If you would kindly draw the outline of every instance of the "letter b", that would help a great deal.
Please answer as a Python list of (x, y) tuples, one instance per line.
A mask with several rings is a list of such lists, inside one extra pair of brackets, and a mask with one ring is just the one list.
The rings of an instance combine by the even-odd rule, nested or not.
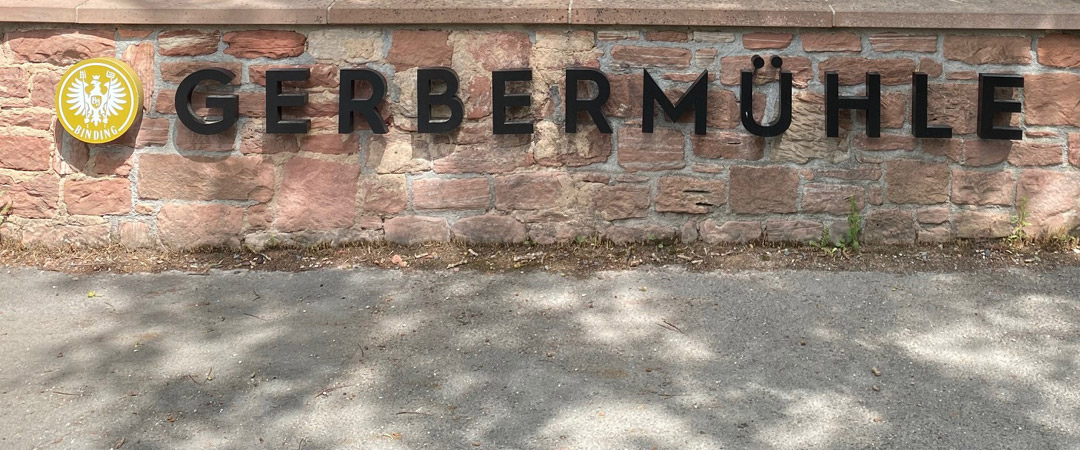
[[(449, 68), (442, 67), (438, 68), (417, 69), (417, 110), (418, 121), (417, 128), (419, 133), (442, 133), (451, 131), (459, 126), (464, 116), (464, 109), (462, 101), (456, 96), (459, 86), (459, 79), (455, 71)], [(432, 106), (443, 105), (449, 107), (451, 115), (446, 121), (432, 122)], [(433, 81), (442, 81), (446, 87), (445, 92), (438, 94), (431, 94), (432, 85)]]

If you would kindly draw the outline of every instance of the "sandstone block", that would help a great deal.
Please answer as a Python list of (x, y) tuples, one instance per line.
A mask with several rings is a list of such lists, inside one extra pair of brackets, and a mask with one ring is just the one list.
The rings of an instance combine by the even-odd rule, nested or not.
[(679, 169), (685, 166), (685, 156), (683, 148), (683, 133), (678, 130), (662, 128), (654, 128), (654, 133), (642, 133), (640, 127), (629, 126), (619, 129), (617, 144), (619, 165), (629, 171), (655, 171)]
[(891, 160), (886, 163), (886, 174), (887, 200), (893, 203), (933, 204), (948, 201), (949, 195), (949, 169), (946, 164), (930, 163), (911, 160)]
[(635, 242), (651, 242), (659, 240), (669, 240), (674, 238), (676, 234), (676, 230), (672, 227), (657, 225), (642, 225), (640, 226), (612, 226), (605, 229), (602, 233), (602, 237), (611, 241), (617, 244), (621, 244)]
[(947, 59), (961, 61), (968, 64), (1026, 64), (1030, 62), (1031, 38), (1022, 36), (955, 35), (946, 35), (943, 44), (944, 54)]
[(274, 176), (273, 167), (261, 157), (232, 157), (226, 158), (186, 157), (178, 155), (158, 154), (145, 154), (140, 157), (140, 175), (137, 188), (140, 198), (149, 199), (210, 200), (252, 200), (260, 202), (268, 201), (273, 196)]
[(892, 33), (883, 33), (869, 36), (871, 47), (875, 52), (888, 52), (905, 51), (931, 53), (937, 51), (937, 36), (931, 35), (907, 35)]
[(450, 238), (450, 228), (445, 218), (414, 216), (401, 216), (387, 220), (384, 224), (385, 237), (388, 241), (399, 244), (412, 245), (428, 242), (448, 242)]
[(115, 57), (115, 51), (114, 32), (102, 30), (40, 29), (41, 30), (15, 31), (6, 33), (5, 39), (12, 54), (18, 60), (36, 63), (45, 62), (60, 65), (69, 65), (85, 59), (97, 57)]
[(59, 177), (49, 174), (42, 174), (32, 178), (16, 180), (4, 175), (0, 175), (0, 192), (5, 192), (0, 198), (0, 205), (10, 204), (12, 208), (8, 211), (14, 216), (31, 219), (43, 219), (55, 216), (59, 197)]
[(1015, 185), (1012, 173), (1000, 171), (989, 172), (958, 169), (952, 171), (952, 202), (956, 204), (985, 205), (1000, 205), (1009, 206), (1013, 204), (1013, 196)]
[[(359, 188), (360, 209), (363, 213), (385, 216), (397, 214), (405, 210), (407, 203), (407, 192), (405, 175), (364, 175), (360, 181)], [(343, 201), (347, 200), (347, 196)]]
[(305, 52), (306, 37), (302, 34), (293, 31), (283, 30), (253, 30), (249, 31), (238, 31), (226, 33), (222, 39), (227, 44), (224, 53), (240, 58), (264, 58), (277, 59), (298, 56)]
[(1056, 232), (1060, 230), (1068, 231), (1080, 224), (1078, 201), (1080, 197), (1080, 174), (1072, 172), (1063, 172), (1041, 169), (1026, 169), (1021, 172), (1017, 188), (1017, 202), (1025, 201), (1031, 225), (1027, 230), (1035, 234)]
[(611, 49), (612, 64), (621, 67), (630, 67), (639, 68), (644, 67), (689, 68), (691, 60), (692, 53), (689, 49), (662, 47), (644, 47), (625, 45), (616, 45)]
[(857, 186), (815, 183), (804, 185), (802, 200), (802, 211), (809, 213), (823, 213), (837, 215), (846, 215), (850, 213), (850, 199), (854, 199), (856, 210), (861, 211), (865, 205), (865, 192), (864, 188)]
[(121, 222), (119, 230), (120, 244), (127, 248), (148, 248), (154, 246), (154, 239), (149, 225), (143, 222)]
[(386, 58), (387, 62), (395, 66), (398, 71), (413, 67), (430, 67), (451, 66), (452, 62), (453, 49), (449, 42), (449, 32), (442, 31), (393, 30), (392, 35), (392, 43)]
[(1050, 72), (1038, 74), (1025, 74), (1024, 101), (1024, 114), (1026, 125), (1080, 125), (1080, 75), (1062, 72)]
[(527, 238), (525, 225), (511, 217), (495, 215), (483, 215), (463, 218), (456, 220), (452, 228), (453, 235), (455, 239), (467, 242), (484, 243), (521, 243)]
[(563, 176), (557, 173), (529, 173), (501, 176), (497, 176), (494, 182), (495, 204), (498, 210), (537, 210), (552, 207), (563, 193)]
[(956, 237), (963, 239), (993, 239), (1002, 238), (1010, 235), (1013, 229), (1010, 212), (1002, 211), (959, 211), (954, 215), (953, 222), (956, 229)]
[(744, 33), (742, 39), (744, 48), (749, 50), (780, 49), (787, 48), (791, 43), (793, 39), (793, 35), (786, 33), (760, 32)]
[(105, 178), (75, 181), (67, 181), (64, 185), (64, 199), (69, 214), (93, 215), (126, 214), (131, 210), (131, 193), (129, 180), (120, 178)]
[(419, 210), (482, 210), (488, 207), (490, 200), (490, 191), (487, 178), (465, 178), (443, 179), (434, 178), (414, 180), (412, 184), (413, 198), (413, 207)]
[(764, 155), (765, 139), (757, 136), (732, 132), (715, 132), (702, 136), (695, 135), (690, 139), (694, 155), (699, 158), (718, 159), (760, 160)]
[(660, 179), (655, 205), (656, 212), (669, 212), (699, 214), (705, 214), (726, 203), (727, 188), (724, 181), (681, 176), (665, 176)]
[(1074, 34), (1058, 33), (1054, 33), (1038, 38), (1037, 57), (1040, 64), (1053, 67), (1074, 68), (1080, 67), (1080, 36)]
[(50, 153), (52, 145), (51, 139), (30, 136), (0, 136), (3, 143), (0, 147), (0, 168), (29, 171), (40, 171), (49, 169)]
[(221, 34), (217, 31), (203, 31), (187, 29), (183, 30), (165, 30), (158, 34), (158, 54), (165, 56), (197, 56), (213, 54), (217, 52)]
[(797, 211), (796, 203), (799, 180), (798, 173), (793, 169), (781, 167), (749, 167), (737, 166), (730, 169), (730, 187), (729, 204), (732, 212), (743, 214), (792, 213)]
[(1008, 158), (1009, 163), (1015, 166), (1039, 166), (1060, 165), (1063, 161), (1063, 150), (1062, 145), (1054, 142), (1017, 141), (1012, 143)]
[(377, 30), (360, 30), (332, 28), (330, 29), (316, 29), (308, 34), (307, 43), (308, 52), (317, 60), (335, 64), (343, 62), (354, 63), (364, 63), (381, 59), (383, 46), (382, 33)]
[(876, 210), (867, 215), (863, 229), (863, 235), (862, 240), (869, 244), (890, 245), (910, 245), (914, 243), (916, 238), (916, 229), (912, 214), (906, 211), (894, 210)]
[(814, 221), (800, 220), (777, 220), (771, 219), (766, 221), (765, 228), (765, 235), (767, 240), (774, 242), (799, 242), (804, 243), (820, 239), (823, 229), (822, 223)]
[(598, 190), (593, 199), (593, 210), (598, 217), (606, 221), (634, 218), (642, 218), (647, 216), (650, 203), (650, 191), (648, 186), (620, 184), (612, 186), (604, 186)]
[(296, 157), (287, 162), (284, 167), (280, 190), (277, 201), (278, 213), (275, 227), (282, 231), (349, 229), (354, 223), (359, 174), (359, 165), (338, 163), (308, 158)]
[(710, 244), (725, 243), (742, 243), (755, 241), (761, 238), (762, 232), (762, 225), (760, 222), (748, 221), (733, 221), (719, 222), (713, 219), (707, 219), (700, 224), (698, 229), (700, 238), (705, 242)]
[(833, 57), (819, 63), (820, 80), (824, 83), (825, 79), (825, 72), (834, 71), (838, 73), (838, 80), (840, 85), (860, 85), (865, 83), (865, 72), (878, 72), (881, 77), (881, 85), (910, 85), (912, 73), (915, 69), (915, 61), (907, 58), (877, 58), (871, 59), (860, 57)]
[(160, 209), (157, 216), (158, 230), (162, 243), (170, 247), (187, 249), (205, 247), (224, 247), (239, 248), (239, 238), (243, 224), (243, 209), (236, 206), (212, 204), (167, 204)]
[(811, 52), (860, 52), (862, 49), (862, 44), (861, 37), (855, 33), (847, 32), (827, 32), (825, 33), (802, 33), (800, 37), (804, 51)]

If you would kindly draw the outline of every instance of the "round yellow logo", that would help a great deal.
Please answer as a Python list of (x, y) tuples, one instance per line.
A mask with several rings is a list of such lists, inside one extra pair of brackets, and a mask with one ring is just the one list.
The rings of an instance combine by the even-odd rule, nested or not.
[(94, 144), (110, 142), (120, 137), (133, 125), (141, 109), (142, 99), (142, 85), (133, 69), (122, 61), (112, 58), (96, 58), (82, 61), (73, 66), (63, 75), (56, 89), (56, 103), (59, 122), (72, 136), (81, 141)]

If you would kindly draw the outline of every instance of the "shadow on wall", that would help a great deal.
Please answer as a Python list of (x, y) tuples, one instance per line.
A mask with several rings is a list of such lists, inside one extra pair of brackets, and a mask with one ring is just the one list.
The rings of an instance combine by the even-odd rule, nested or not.
[(94, 178), (116, 176), (126, 176), (130, 173), (135, 146), (135, 138), (138, 134), (141, 127), (141, 121), (142, 113), (131, 128), (115, 142), (102, 145), (92, 145), (79, 141), (62, 128), (58, 121), (54, 119), (54, 140), (58, 154), (58, 159), (54, 164), (55, 170), (62, 175), (68, 175), (78, 173)]
[[(15, 277), (2, 297), (3, 353), (12, 357), (0, 374), (5, 408), (0, 413), (0, 428), (8, 430), (5, 447), (105, 448), (122, 440), (130, 448), (779, 448), (1064, 448), (1080, 439), (1080, 398), (1075, 388), (1080, 362), (1080, 304), (1075, 297), (1075, 269), (1047, 275), (1020, 273), (920, 275), (793, 273), (701, 274), (645, 270), (570, 280), (544, 273), (484, 276), (468, 273), (405, 274), (387, 271), (131, 276), (96, 276), (81, 280), (54, 274)], [(15, 299), (14, 292), (42, 292), (56, 297)]]

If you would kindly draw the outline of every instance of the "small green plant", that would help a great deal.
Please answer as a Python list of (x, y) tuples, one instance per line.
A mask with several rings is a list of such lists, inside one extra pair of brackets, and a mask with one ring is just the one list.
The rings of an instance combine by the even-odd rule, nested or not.
[(850, 209), (847, 219), (848, 225), (848, 229), (846, 235), (846, 244), (850, 246), (855, 252), (859, 251), (859, 246), (860, 246), (858, 238), (861, 233), (861, 226), (860, 224), (863, 217), (859, 213), (854, 196), (849, 196), (848, 198)]
[[(2, 226), (6, 221), (11, 212), (12, 204), (12, 200), (4, 200), (0, 206), (0, 226)], [(0, 191), (0, 198), (3, 198), (7, 193), (6, 189), (5, 191)]]
[(1019, 248), (1024, 246), (1031, 239), (1026, 229), (1030, 224), (1028, 221), (1027, 198), (1021, 198), (1016, 207), (1016, 214), (1011, 217), (1011, 222), (1013, 226), (1012, 232), (1005, 238), (1009, 245)]
[(842, 243), (834, 241), (833, 240), (827, 228), (823, 228), (822, 233), (818, 241), (812, 241), (808, 244), (818, 249), (830, 257), (834, 256), (843, 250)]
[(1080, 249), (1080, 238), (1070, 234), (1066, 228), (1062, 227), (1054, 230), (1053, 232), (1045, 234), (1038, 239), (1037, 244), (1042, 249), (1050, 251), (1072, 251)]
[(848, 200), (850, 207), (850, 211), (847, 217), (848, 229), (839, 240), (834, 240), (828, 230), (823, 228), (822, 233), (818, 241), (814, 242), (810, 242), (810, 245), (820, 250), (830, 257), (838, 255), (846, 254), (848, 250), (858, 253), (860, 245), (858, 240), (861, 233), (861, 224), (862, 217), (858, 211), (854, 196), (849, 196)]

